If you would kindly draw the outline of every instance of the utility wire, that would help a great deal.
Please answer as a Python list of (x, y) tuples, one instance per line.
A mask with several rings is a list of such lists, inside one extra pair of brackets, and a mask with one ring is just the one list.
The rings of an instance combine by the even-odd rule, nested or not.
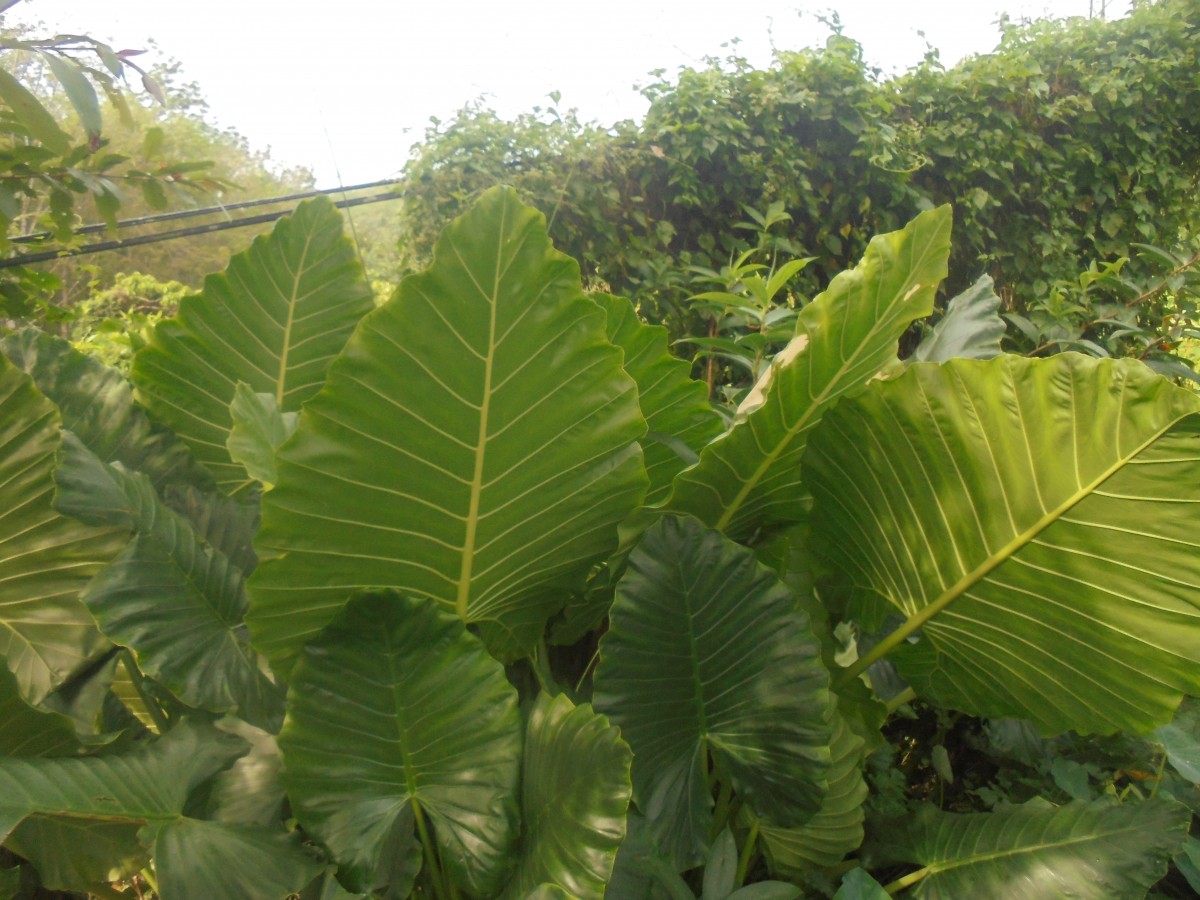
[[(318, 189), (274, 197), (196, 209), (190, 209), (151, 215), (118, 221), (117, 228), (123, 228), (222, 213), (259, 206), (298, 201), (324, 195), (351, 192), (401, 183), (402, 179), (386, 179), (378, 181), (345, 187)], [(53, 237), (52, 232), (44, 231), (9, 238), (11, 243), (29, 243), (43, 241)], [(73, 233), (81, 235), (101, 232), (109, 228), (104, 222), (75, 228)]]
[[(273, 222), (294, 211), (289, 209), (235, 219), (123, 239), (100, 242), (76, 248), (53, 250), (27, 254), (0, 260), (0, 269), (88, 254), (104, 252), (248, 226)], [(370, 196), (334, 201), (334, 206), (340, 209), (400, 199), (394, 192)], [(340, 188), (320, 193), (340, 192)]]

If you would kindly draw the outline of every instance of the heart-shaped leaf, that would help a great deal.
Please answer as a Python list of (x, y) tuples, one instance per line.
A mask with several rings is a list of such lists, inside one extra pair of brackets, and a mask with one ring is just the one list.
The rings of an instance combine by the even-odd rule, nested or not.
[(791, 592), (754, 559), (753, 553), (691, 519), (667, 517), (645, 534), (618, 586), (595, 677), (594, 706), (617, 723), (635, 753), (632, 774), (636, 801), (681, 871), (705, 860), (713, 816), (707, 759), (711, 756), (716, 770), (756, 812), (783, 826), (798, 826), (816, 814), (825, 791), (830, 749), (828, 674), (804, 615), (796, 611)]
[(183, 299), (176, 317), (158, 324), (149, 344), (135, 355), (131, 377), (151, 413), (185, 440), (227, 493), (234, 493), (254, 483), (243, 467), (231, 459), (225, 443), (232, 425), (229, 408), (239, 381), (275, 397), (279, 410), (294, 411), (321, 388), (330, 361), (339, 353), (357, 322), (375, 305), (353, 248), (344, 234), (341, 215), (327, 198), (303, 201), (293, 214), (279, 221), (270, 235), (258, 236), (249, 249), (233, 257), (225, 273), (207, 277), (201, 294)]
[(496, 655), (509, 659), (527, 653), (567, 595), (617, 544), (617, 525), (639, 504), (646, 482), (637, 440), (645, 432), (634, 385), (621, 368), (621, 353), (606, 340), (604, 314), (581, 293), (578, 264), (552, 249), (541, 214), (520, 204), (512, 190), (496, 188), (444, 233), (429, 271), (405, 280), (390, 302), (365, 319), (330, 372), (327, 388), (303, 409), (297, 432), (277, 455), (279, 482), (264, 498), (263, 527), (256, 544), (264, 561), (251, 581), (250, 631), (279, 671), (357, 589), (386, 586), (433, 598), (466, 623), (477, 623)]
[(338, 879), (351, 890), (367, 892), (383, 885), (397, 851), (420, 858), (420, 847), (413, 847), (414, 830), (424, 834), (430, 826), (442, 865), (459, 888), (484, 896), (497, 896), (517, 833), (516, 800), (521, 739), (516, 696), (501, 667), (455, 617), (440, 612), (433, 602), (387, 592), (362, 595), (348, 603), (317, 639), (306, 646), (289, 687), (287, 720), (278, 742), (284, 758), (284, 781), (294, 812), (306, 831), (328, 849), (339, 865)]
[(614, 727), (587, 706), (576, 707), (564, 696), (540, 695), (530, 714), (525, 741), (522, 787), (522, 839), (517, 871), (505, 892), (506, 898), (523, 898), (540, 885), (555, 885), (576, 898), (602, 898), (614, 865), (616, 853), (625, 835), (625, 819), (631, 793), (629, 774), (631, 752)]
[(855, 585), (885, 599), (906, 621), (856, 664), (851, 676), (886, 654), (918, 694), (973, 714), (1031, 719), (1043, 733), (1147, 731), (1168, 721), (1184, 694), (1200, 694), (1200, 445), (1200, 399), (1154, 375), (1139, 363), (1065, 354), (1039, 361), (1017, 357), (913, 365), (899, 379), (878, 385), (832, 412), (811, 443), (805, 475), (814, 493), (813, 522), (821, 553)]

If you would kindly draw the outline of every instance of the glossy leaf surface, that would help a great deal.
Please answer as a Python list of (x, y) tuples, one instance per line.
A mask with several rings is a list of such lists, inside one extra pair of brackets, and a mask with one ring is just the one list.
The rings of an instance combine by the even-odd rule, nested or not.
[[(1132, 361), (1099, 361), (1066, 353), (1043, 361), (1004, 356), (989, 362), (958, 360), (943, 365), (919, 364), (831, 413), (810, 448), (807, 475), (814, 492), (814, 533), (826, 558), (856, 585), (887, 599), (907, 620), (879, 646), (921, 696), (978, 715), (1032, 719), (1043, 733), (1145, 731), (1168, 721), (1185, 693), (1200, 694), (1200, 512), (1200, 400)], [(920, 628), (919, 642), (903, 641)]]
[(151, 342), (136, 354), (131, 375), (139, 394), (155, 418), (167, 424), (186, 441), (227, 493), (243, 489), (251, 479), (242, 466), (232, 461), (225, 444), (232, 424), (229, 409), (238, 381), (274, 396), (280, 409), (294, 412), (322, 386), (329, 363), (340, 351), (360, 318), (373, 308), (371, 292), (364, 279), (353, 248), (343, 233), (342, 217), (328, 199), (307, 200), (277, 224), (271, 234), (257, 237), (249, 249), (233, 257), (225, 273), (207, 277), (201, 294), (183, 299), (177, 317), (159, 323)]
[(626, 813), (632, 790), (629, 775), (631, 753), (616, 729), (587, 705), (575, 707), (563, 694), (553, 698), (543, 693), (534, 704), (526, 731), (522, 785), (522, 842), (517, 871), (505, 892), (507, 898), (525, 898), (540, 885), (554, 885), (576, 898), (603, 898), (625, 830)]
[(704, 449), (697, 465), (678, 475), (667, 509), (694, 516), (737, 540), (762, 527), (797, 522), (807, 493), (801, 481), (800, 464), (812, 430), (838, 399), (861, 391), (880, 370), (896, 360), (898, 340), (912, 322), (930, 314), (937, 285), (945, 278), (951, 225), (949, 206), (918, 215), (904, 230), (874, 237), (858, 267), (835, 277), (826, 291), (798, 313), (796, 337), (779, 353), (739, 411), (739, 418), (727, 434)]
[(782, 828), (766, 823), (760, 823), (760, 838), (766, 849), (772, 872), (787, 877), (799, 877), (808, 871), (835, 866), (863, 842), (864, 805), (868, 791), (862, 772), (864, 740), (856, 735), (842, 716), (835, 713), (832, 720), (831, 763), (828, 775), (828, 790), (816, 815), (806, 825), (793, 829)]
[(706, 764), (710, 753), (718, 772), (755, 811), (782, 825), (798, 826), (817, 812), (824, 794), (829, 763), (828, 675), (804, 615), (795, 611), (791, 593), (744, 548), (690, 519), (668, 517), (652, 528), (631, 556), (610, 614), (610, 629), (601, 642), (593, 705), (616, 723), (635, 754), (632, 774), (636, 801), (680, 869), (699, 864), (706, 856), (712, 817)]
[(1006, 332), (1006, 324), (999, 314), (1001, 299), (996, 295), (992, 278), (984, 274), (970, 288), (950, 299), (944, 315), (915, 349), (910, 358), (912, 362), (943, 362), (955, 358), (990, 359), (1000, 354), (1002, 339)]
[(495, 896), (501, 887), (517, 829), (516, 802), (521, 740), (516, 695), (501, 667), (457, 619), (439, 611), (432, 602), (383, 591), (353, 599), (316, 640), (306, 646), (289, 688), (287, 720), (278, 742), (284, 758), (284, 779), (295, 815), (308, 833), (325, 846), (339, 864), (339, 880), (352, 890), (367, 891), (381, 886), (396, 851), (421, 857), (412, 841), (418, 813), (430, 823), (445, 867), (460, 887), (478, 895)]
[(645, 431), (633, 383), (621, 368), (621, 353), (606, 341), (604, 314), (581, 293), (577, 264), (551, 249), (542, 215), (520, 204), (512, 190), (495, 189), (445, 231), (429, 271), (405, 280), (391, 301), (367, 318), (331, 369), (327, 388), (302, 411), (296, 435), (278, 453), (279, 482), (264, 498), (263, 527), (256, 544), (264, 560), (251, 582), (251, 632), (280, 670), (356, 590), (385, 585), (435, 599), (466, 623), (478, 623), (499, 657), (523, 656), (571, 589), (616, 546), (616, 526), (640, 502), (646, 483), (637, 440)]

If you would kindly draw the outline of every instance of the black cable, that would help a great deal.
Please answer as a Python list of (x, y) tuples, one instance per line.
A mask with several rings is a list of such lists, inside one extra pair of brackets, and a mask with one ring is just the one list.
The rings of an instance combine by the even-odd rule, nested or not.
[[(123, 220), (116, 222), (118, 228), (134, 227), (142, 225), (221, 213), (258, 206), (297, 201), (323, 195), (345, 193), (401, 183), (402, 179), (387, 179), (374, 182), (342, 187), (313, 190), (275, 197), (203, 208), (176, 211)], [(52, 232), (44, 231), (9, 238), (11, 243), (31, 243), (53, 238)], [(109, 228), (105, 223), (97, 223), (74, 229), (73, 233), (81, 235), (100, 232)]]
[[(74, 248), (31, 253), (0, 260), (0, 269), (120, 249), (271, 222), (289, 214), (294, 211), (289, 209), (220, 222), (118, 240), (105, 241)], [(334, 206), (341, 209), (380, 202), (401, 199), (395, 193), (388, 193), (373, 196), (335, 201)]]

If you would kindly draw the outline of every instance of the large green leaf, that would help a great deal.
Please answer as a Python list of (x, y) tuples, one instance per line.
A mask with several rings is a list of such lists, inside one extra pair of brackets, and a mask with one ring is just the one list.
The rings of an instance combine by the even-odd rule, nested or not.
[(913, 362), (941, 362), (956, 358), (991, 359), (1001, 352), (1000, 343), (1006, 332), (1006, 324), (999, 314), (1001, 299), (996, 295), (992, 278), (984, 274), (968, 289), (952, 298), (947, 305), (945, 313), (932, 330), (915, 349), (909, 359)]
[(651, 529), (631, 556), (610, 614), (610, 629), (601, 642), (593, 705), (619, 726), (634, 752), (632, 775), (636, 802), (681, 870), (704, 860), (712, 822), (712, 799), (707, 777), (709, 754), (717, 771), (757, 813), (782, 826), (800, 826), (818, 811), (825, 791), (830, 749), (828, 674), (804, 614), (796, 611), (790, 591), (754, 559), (753, 553), (691, 519), (667, 517)]
[(338, 354), (360, 318), (373, 308), (373, 300), (352, 246), (343, 233), (341, 215), (327, 198), (302, 202), (294, 214), (279, 221), (270, 235), (258, 236), (248, 250), (234, 256), (224, 274), (208, 276), (201, 294), (183, 299), (177, 317), (160, 323), (151, 340), (136, 356), (131, 373), (140, 396), (153, 415), (184, 438), (226, 492), (235, 492), (253, 481), (242, 466), (232, 461), (225, 444), (232, 424), (229, 409), (238, 381), (246, 382), (253, 391), (272, 394), (281, 410), (294, 411), (321, 388), (330, 361)]
[(1091, 803), (1076, 801), (1058, 808), (1040, 799), (988, 813), (952, 814), (928, 807), (889, 828), (870, 846), (877, 864), (910, 862), (924, 867), (888, 886), (891, 893), (903, 886), (916, 884), (910, 895), (933, 900), (957, 900), (964, 897), (1020, 897), (1024, 900), (1055, 900), (1066, 897), (1094, 900), (1141, 897), (1166, 872), (1168, 861), (1185, 839), (1191, 814), (1182, 805), (1162, 800), (1118, 804), (1106, 798)]
[(279, 484), (264, 497), (263, 528), (255, 545), (265, 560), (251, 581), (251, 633), (280, 669), (325, 624), (356, 589), (387, 585), (435, 599), (465, 622), (479, 623), (496, 655), (512, 657), (527, 651), (566, 596), (616, 545), (617, 525), (640, 502), (646, 482), (637, 440), (645, 431), (633, 383), (621, 368), (621, 353), (606, 340), (604, 313), (581, 293), (577, 263), (552, 250), (541, 214), (520, 205), (513, 190), (495, 189), (442, 235), (430, 271), (405, 280), (390, 302), (365, 319), (330, 372), (327, 388), (303, 409), (297, 431), (278, 454)]
[(146, 843), (152, 836), (159, 895), (163, 900), (213, 900), (217, 898), (238, 898), (242, 900), (277, 900), (296, 894), (321, 872), (323, 865), (304, 851), (295, 835), (259, 828), (230, 825), (188, 818), (179, 818), (167, 824), (153, 827), (142, 836)]
[(920, 214), (902, 230), (873, 238), (859, 266), (836, 277), (825, 291), (799, 313), (796, 337), (776, 357), (740, 410), (732, 429), (704, 449), (697, 464), (678, 475), (667, 509), (689, 514), (738, 540), (765, 526), (796, 522), (808, 493), (801, 481), (800, 464), (812, 430), (838, 399), (861, 391), (884, 367), (896, 360), (898, 340), (913, 321), (930, 314), (937, 285), (945, 278), (951, 226), (949, 206)]
[(637, 384), (639, 402), (649, 430), (642, 446), (650, 485), (644, 503), (650, 507), (665, 500), (676, 475), (695, 461), (703, 447), (723, 432), (723, 421), (708, 401), (706, 385), (691, 379), (690, 364), (671, 355), (668, 348), (668, 332), (663, 326), (642, 324), (629, 300), (601, 293), (592, 293), (590, 297), (606, 311), (608, 340), (623, 350), (625, 370)]
[(69, 755), (79, 750), (80, 744), (70, 719), (58, 713), (36, 709), (23, 700), (15, 677), (6, 667), (0, 666), (0, 725), (0, 756), (24, 757)]
[(159, 681), (187, 705), (217, 712), (236, 712), (244, 719), (274, 731), (282, 721), (282, 693), (260, 670), (257, 655), (247, 643), (243, 622), (246, 607), (242, 571), (198, 536), (189, 521), (165, 507), (146, 477), (103, 462), (68, 434), (57, 479), (59, 484), (58, 508), (88, 523), (126, 526), (134, 531), (134, 539), (89, 585), (83, 599), (107, 638), (134, 651), (142, 671)]
[(516, 694), (499, 665), (457, 619), (442, 612), (430, 601), (377, 592), (352, 600), (316, 640), (307, 645), (295, 670), (288, 697), (288, 717), (278, 742), (284, 758), (284, 780), (295, 814), (307, 832), (327, 848), (339, 865), (339, 880), (351, 890), (366, 891), (376, 888), (399, 850), (420, 857), (420, 847), (413, 849), (413, 833), (431, 825), (442, 863), (457, 885), (477, 895), (496, 896), (517, 834), (516, 798), (521, 740)]
[(522, 844), (516, 873), (505, 892), (507, 898), (525, 898), (540, 885), (556, 885), (575, 898), (603, 898), (626, 827), (625, 820), (631, 794), (630, 770), (631, 752), (614, 727), (587, 706), (576, 707), (564, 696), (540, 695), (532, 710), (526, 732), (522, 784)]
[(0, 841), (4, 841), (27, 816), (40, 815), (92, 821), (145, 823), (177, 819), (192, 788), (245, 752), (246, 744), (237, 737), (185, 721), (161, 738), (119, 754), (67, 759), (0, 759)]
[(5, 847), (29, 861), (37, 871), (39, 880), (44, 887), (64, 891), (90, 892), (112, 881), (138, 871), (146, 865), (150, 855), (137, 839), (138, 823), (119, 823), (81, 819), (67, 819), (36, 815), (28, 817), (17, 826), (5, 842)]
[(173, 435), (153, 425), (142, 409), (134, 401), (132, 388), (120, 372), (75, 349), (66, 341), (29, 328), (0, 339), (0, 351), (32, 377), (37, 388), (58, 407), (64, 427), (72, 432), (94, 453), (106, 462), (120, 461), (127, 469), (143, 472), (161, 490), (166, 484), (179, 483), (211, 488), (212, 478), (198, 463), (186, 446)]
[(799, 877), (811, 870), (834, 867), (863, 842), (864, 803), (868, 790), (862, 773), (864, 740), (856, 735), (842, 716), (835, 713), (832, 722), (831, 763), (828, 775), (828, 790), (817, 813), (807, 824), (796, 829), (788, 829), (761, 822), (759, 835), (765, 847), (772, 872), (789, 877)]
[(858, 670), (886, 654), (921, 696), (980, 716), (1030, 718), (1046, 735), (1073, 729), (1083, 732), (1146, 731), (1169, 720), (1184, 693), (1200, 693), (1200, 406), (1200, 399), (1154, 375), (1136, 361), (1095, 360), (1066, 353), (1043, 361), (1011, 357), (914, 365), (902, 376), (838, 407), (812, 440), (805, 473), (814, 493), (814, 530), (822, 553), (856, 585), (884, 598), (907, 620), (858, 663)]
[(125, 535), (120, 529), (90, 527), (59, 514), (53, 507), (55, 457), (61, 442), (60, 419), (56, 408), (34, 388), (31, 379), (0, 356), (0, 654), (16, 677), (22, 697), (36, 704), (108, 645), (78, 597), (90, 580), (124, 543)]

